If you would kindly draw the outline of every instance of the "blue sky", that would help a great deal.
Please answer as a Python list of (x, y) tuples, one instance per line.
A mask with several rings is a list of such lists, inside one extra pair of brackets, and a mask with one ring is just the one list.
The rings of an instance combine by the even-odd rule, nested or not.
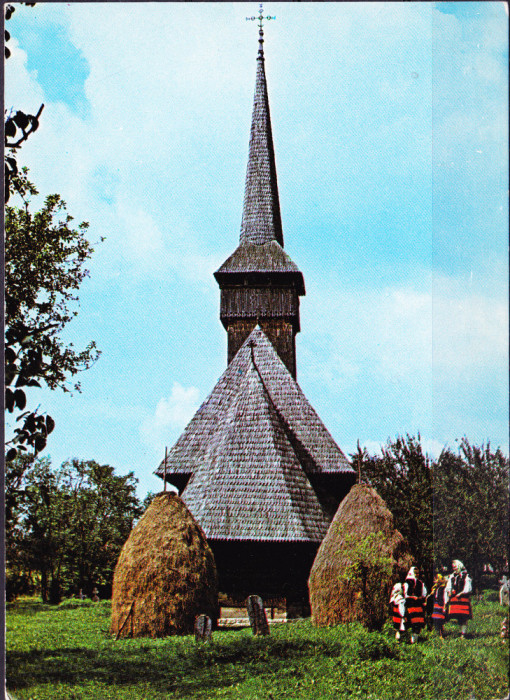
[[(508, 452), (508, 204), (507, 121), (508, 53), (507, 17), (504, 2), (321, 3), (268, 3), (265, 10), (278, 18), (267, 25), (265, 39), (266, 64), (286, 250), (304, 273), (307, 292), (301, 303), (301, 331), (297, 340), (298, 382), (345, 454), (354, 453), (358, 439), (372, 451), (398, 434), (419, 432), (430, 455), (465, 435), (474, 443), (488, 441)], [(56, 464), (71, 456), (111, 464), (120, 473), (135, 471), (141, 493), (159, 490), (161, 482), (151, 474), (226, 367), (226, 335), (219, 321), (219, 292), (212, 275), (238, 244), (255, 74), (257, 27), (244, 19), (257, 13), (257, 3), (41, 3), (32, 8), (19, 6), (8, 24), (13, 53), (6, 65), (6, 104), (33, 114), (45, 102), (40, 128), (20, 153), (41, 193), (60, 192), (76, 220), (89, 220), (91, 241), (107, 240), (98, 245), (80, 293), (80, 314), (65, 334), (79, 349), (94, 338), (103, 354), (95, 366), (81, 375), (82, 394), (36, 391), (31, 398), (57, 420), (47, 451)]]

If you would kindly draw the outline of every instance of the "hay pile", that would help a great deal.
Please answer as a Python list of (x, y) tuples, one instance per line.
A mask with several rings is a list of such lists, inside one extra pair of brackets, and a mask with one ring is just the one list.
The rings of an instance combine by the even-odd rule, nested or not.
[(175, 634), (193, 634), (195, 617), (204, 613), (216, 621), (218, 614), (218, 599), (217, 574), (213, 555), (202, 531), (179, 496), (173, 493), (160, 493), (154, 499), (143, 516), (134, 528), (122, 549), (116, 566), (113, 582), (111, 632), (123, 636), (145, 636), (158, 637)]
[(374, 489), (364, 484), (358, 484), (353, 487), (341, 504), (317, 553), (308, 582), (313, 623), (318, 626), (334, 625), (343, 622), (359, 621), (370, 629), (380, 628), (387, 617), (389, 596), (393, 584), (404, 577), (412, 563), (407, 544), (399, 531), (395, 529), (392, 515), (384, 502)]

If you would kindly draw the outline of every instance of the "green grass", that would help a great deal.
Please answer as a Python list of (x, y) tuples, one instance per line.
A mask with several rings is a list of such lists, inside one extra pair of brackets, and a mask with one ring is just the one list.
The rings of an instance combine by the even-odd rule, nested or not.
[(369, 633), (357, 624), (315, 629), (308, 620), (272, 627), (270, 637), (254, 638), (249, 630), (215, 631), (212, 643), (197, 645), (192, 637), (170, 637), (158, 640), (144, 639), (115, 641), (109, 632), (110, 602), (67, 601), (54, 608), (28, 598), (7, 605), (7, 687), (16, 700), (59, 700), (120, 698), (134, 700), (149, 700), (167, 698), (228, 698), (269, 700), (279, 698), (406, 700), (412, 699), (464, 700), (502, 698), (508, 693), (508, 646), (499, 640), (499, 627), (504, 614), (493, 592), (485, 594), (483, 602), (474, 602), (474, 619), (470, 624), (468, 640), (459, 639), (456, 623), (447, 624), (448, 637), (443, 641), (425, 630), (418, 645), (396, 644), (390, 625), (380, 633)]

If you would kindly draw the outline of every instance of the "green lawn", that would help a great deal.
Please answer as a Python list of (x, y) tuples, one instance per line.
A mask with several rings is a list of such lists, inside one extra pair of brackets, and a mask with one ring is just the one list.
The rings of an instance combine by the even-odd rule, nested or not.
[(192, 637), (170, 637), (163, 639), (114, 640), (109, 631), (110, 604), (107, 600), (99, 603), (68, 601), (55, 608), (27, 599), (7, 605), (7, 688), (16, 700), (98, 699), (119, 698), (135, 700), (170, 698), (234, 698), (267, 700), (281, 698), (409, 700), (430, 699), (474, 700), (502, 698), (508, 694), (508, 645), (500, 642), (499, 629), (505, 611), (498, 605), (496, 592), (486, 592), (483, 602), (474, 602), (474, 619), (470, 624), (470, 638), (460, 640), (455, 622), (447, 626), (448, 637), (443, 641), (428, 632), (423, 633), (419, 645), (397, 644), (389, 626), (380, 633), (369, 633), (356, 624), (316, 630), (308, 620), (272, 627), (270, 637), (254, 638), (249, 629), (214, 632), (212, 643), (197, 645)]

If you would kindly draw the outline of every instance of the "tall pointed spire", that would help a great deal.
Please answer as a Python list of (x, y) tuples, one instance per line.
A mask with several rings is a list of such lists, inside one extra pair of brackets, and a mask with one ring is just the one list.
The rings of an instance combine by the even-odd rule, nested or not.
[(262, 5), (259, 15), (259, 43), (254, 101), (251, 129), (243, 211), (240, 239), (241, 243), (253, 243), (259, 245), (275, 240), (283, 247), (283, 238), (272, 133), (264, 62), (262, 17)]
[(258, 323), (267, 336), (292, 376), (296, 379), (296, 359), (295, 336), (300, 331), (299, 308), (299, 297), (305, 294), (303, 275), (284, 249), (276, 171), (264, 61), (262, 21), (276, 18), (264, 15), (261, 4), (258, 17), (248, 17), (249, 20), (259, 20), (259, 43), (255, 91), (240, 241), (238, 247), (214, 274), (221, 290), (220, 318), (228, 334), (228, 364)]

